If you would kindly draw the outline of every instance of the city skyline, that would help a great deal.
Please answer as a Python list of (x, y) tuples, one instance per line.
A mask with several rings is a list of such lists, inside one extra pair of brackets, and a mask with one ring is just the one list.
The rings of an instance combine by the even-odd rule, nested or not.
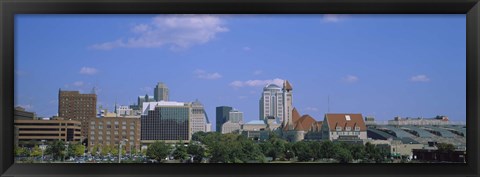
[[(270, 82), (280, 86), (283, 79), (289, 80), (293, 88), (293, 106), (304, 114), (308, 114), (320, 121), (326, 112), (361, 113), (366, 116), (374, 116), (379, 120), (391, 120), (394, 116), (411, 117), (432, 117), (444, 114), (454, 121), (465, 121), (466, 107), (465, 15), (384, 15), (380, 16), (358, 15), (214, 15), (20, 15), (16, 18), (15, 75), (15, 104), (35, 112), (40, 116), (54, 116), (58, 111), (57, 90), (77, 90), (87, 94), (93, 87), (97, 88), (98, 105), (102, 105), (112, 111), (114, 103), (129, 105), (136, 102), (138, 96), (154, 96), (154, 88), (159, 81), (168, 85), (169, 100), (187, 102), (198, 100), (203, 103), (214, 128), (215, 107), (220, 106), (230, 106), (244, 112), (245, 122), (258, 119), (258, 103), (263, 87)], [(93, 28), (81, 28), (87, 25)]]

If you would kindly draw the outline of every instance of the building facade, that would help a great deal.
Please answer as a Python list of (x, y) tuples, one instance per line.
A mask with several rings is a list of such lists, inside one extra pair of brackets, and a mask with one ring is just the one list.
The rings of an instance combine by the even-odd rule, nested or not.
[(404, 118), (400, 117), (395, 117), (394, 120), (389, 120), (388, 123), (390, 125), (396, 126), (409, 125), (446, 125), (450, 124), (447, 116), (437, 116), (433, 118), (421, 118), (423, 117), (416, 118), (412, 118), (408, 117)]
[(321, 130), (323, 139), (327, 139), (331, 141), (363, 141), (367, 139), (367, 128), (365, 124), (364, 120), (361, 114), (325, 114), (325, 115)]
[(80, 121), (82, 126), (81, 133), (83, 139), (86, 139), (88, 135), (88, 131), (89, 119), (97, 117), (96, 116), (97, 109), (96, 111), (97, 96), (95, 93), (87, 94), (80, 94), (79, 91), (65, 91), (59, 90), (58, 105), (59, 105), (58, 110), (58, 116), (63, 118), (68, 119)]
[(237, 110), (232, 110), (229, 112), (229, 116), (228, 121), (232, 122), (233, 123), (243, 123), (243, 112), (241, 112)]
[(154, 90), (154, 98), (157, 102), (160, 101), (169, 101), (169, 90), (167, 86), (167, 85), (162, 82), (158, 82)]
[(176, 143), (180, 141), (187, 142), (191, 139), (190, 119), (191, 113), (191, 105), (187, 103), (177, 102), (166, 102), (163, 101), (159, 102), (149, 102), (143, 104), (143, 109), (141, 119), (141, 140), (142, 144), (147, 144), (152, 143), (157, 140), (162, 141), (169, 143)]
[(197, 100), (191, 103), (191, 116), (190, 114), (191, 119), (190, 124), (191, 122), (190, 128), (191, 126), (191, 132), (192, 134), (198, 132), (206, 132), (206, 127), (207, 121), (206, 112), (205, 112), (203, 104)]
[(144, 96), (139, 96), (137, 102), (139, 111), (140, 110), (144, 109), (143, 108), (143, 106), (142, 108), (144, 102), (155, 102), (155, 101), (154, 97), (150, 96), (147, 94)]
[(30, 147), (36, 145), (41, 144), (43, 139), (47, 143), (57, 140), (68, 142), (77, 143), (81, 142), (81, 122), (74, 120), (64, 120), (61, 118), (57, 118), (53, 120), (32, 120), (20, 119), (14, 120), (15, 136), (15, 142), (17, 146), (26, 146)]
[(101, 118), (94, 118), (90, 119), (89, 125), (89, 135), (88, 139), (90, 152), (95, 145), (102, 146), (118, 147), (118, 146), (121, 141), (125, 141), (125, 147), (127, 152), (131, 152), (132, 148), (133, 149), (139, 150), (141, 145), (140, 142), (141, 125), (140, 121), (140, 117), (124, 118), (126, 117), (105, 117)]
[(32, 120), (36, 119), (36, 116), (34, 112), (31, 112), (25, 111), (25, 109), (21, 107), (16, 107), (14, 111), (14, 120)]
[(284, 94), (281, 88), (278, 86), (274, 84), (267, 84), (263, 89), (263, 91), (259, 102), (260, 110), (259, 119), (261, 120), (265, 120), (265, 118), (269, 116), (273, 116), (277, 118), (282, 122), (283, 122), (284, 114)]
[(222, 134), (231, 133), (239, 133), (241, 128), (241, 124), (237, 122), (237, 123), (229, 121), (225, 122), (222, 126), (222, 132), (221, 132)]
[(232, 109), (232, 107), (226, 106), (218, 106), (220, 107), (216, 107), (216, 132), (222, 133), (222, 130), (221, 128), (223, 124), (229, 120), (229, 113)]

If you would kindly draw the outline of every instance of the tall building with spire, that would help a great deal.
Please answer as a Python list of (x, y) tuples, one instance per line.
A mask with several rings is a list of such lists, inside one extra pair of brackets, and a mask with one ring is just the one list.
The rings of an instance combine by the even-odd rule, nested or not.
[(292, 94), (292, 87), (288, 81), (286, 79), (283, 84), (283, 88), (282, 88), (284, 100), (284, 104), (283, 102), (284, 107), (283, 109), (284, 111), (283, 116), (284, 114), (284, 119), (283, 123), (287, 124), (292, 122), (293, 101)]
[(286, 79), (283, 83), (282, 88), (277, 85), (273, 84), (269, 84), (264, 87), (259, 103), (260, 108), (259, 117), (260, 120), (266, 120), (267, 117), (273, 117), (279, 121), (277, 122), (285, 123), (285, 124), (292, 121), (293, 100), (292, 95), (292, 86)]
[(169, 101), (169, 90), (167, 86), (167, 85), (162, 82), (158, 82), (154, 90), (154, 98), (157, 102), (160, 101)]

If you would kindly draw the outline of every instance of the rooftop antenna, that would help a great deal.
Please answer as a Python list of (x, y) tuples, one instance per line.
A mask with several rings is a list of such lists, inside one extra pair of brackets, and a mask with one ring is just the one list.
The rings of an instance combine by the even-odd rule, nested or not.
[(117, 111), (117, 98), (115, 98), (115, 102), (114, 109), (115, 116), (116, 118), (118, 114)]
[(327, 99), (328, 105), (328, 113), (330, 113), (330, 98), (329, 94)]

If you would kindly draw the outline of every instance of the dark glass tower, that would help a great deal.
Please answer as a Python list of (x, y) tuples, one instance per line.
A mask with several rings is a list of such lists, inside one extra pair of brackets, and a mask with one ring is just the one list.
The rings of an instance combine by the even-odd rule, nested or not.
[(148, 111), (148, 115), (142, 115), (141, 120), (141, 140), (153, 140), (176, 141), (182, 140), (185, 141), (190, 141), (189, 132), (189, 114), (190, 110), (188, 106), (166, 106), (164, 107), (156, 107), (155, 110)]
[(229, 113), (232, 109), (232, 107), (226, 106), (218, 106), (220, 107), (216, 107), (216, 132), (222, 132), (221, 129), (222, 125), (229, 120)]

